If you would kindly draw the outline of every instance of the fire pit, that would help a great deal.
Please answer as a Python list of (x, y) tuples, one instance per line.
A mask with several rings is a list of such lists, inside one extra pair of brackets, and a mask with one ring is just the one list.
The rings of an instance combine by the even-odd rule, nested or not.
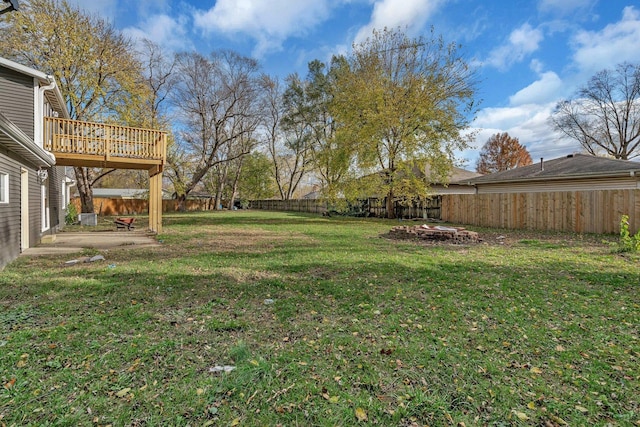
[(431, 226), (424, 224), (416, 226), (399, 226), (393, 227), (389, 234), (391, 237), (408, 239), (417, 238), (429, 241), (439, 242), (462, 243), (478, 243), (480, 240), (477, 232), (469, 231), (462, 227), (436, 226)]

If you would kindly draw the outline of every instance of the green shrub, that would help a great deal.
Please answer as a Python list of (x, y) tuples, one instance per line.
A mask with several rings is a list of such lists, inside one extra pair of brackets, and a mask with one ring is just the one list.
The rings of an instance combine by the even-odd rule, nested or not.
[(636, 252), (640, 251), (640, 230), (635, 235), (631, 235), (629, 228), (629, 219), (628, 215), (623, 215), (620, 222), (620, 252)]
[(69, 203), (67, 207), (67, 211), (65, 217), (65, 224), (68, 225), (72, 225), (76, 223), (77, 221), (78, 213), (75, 204), (71, 203)]

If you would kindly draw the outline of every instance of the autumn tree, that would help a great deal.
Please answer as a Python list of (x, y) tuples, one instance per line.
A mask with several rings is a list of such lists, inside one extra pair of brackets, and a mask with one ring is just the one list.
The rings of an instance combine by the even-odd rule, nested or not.
[(552, 116), (552, 122), (556, 130), (572, 139), (578, 141), (585, 150), (592, 155), (605, 154), (617, 159), (629, 160), (640, 156), (640, 64), (621, 63), (614, 70), (608, 69), (596, 73), (585, 86), (579, 89), (573, 98), (559, 103)]
[(266, 154), (259, 151), (254, 151), (245, 157), (238, 182), (238, 195), (243, 200), (253, 200), (270, 198), (276, 196), (277, 190), (271, 170), (271, 162), (269, 158)]
[(248, 154), (251, 150), (241, 143), (252, 136), (259, 124), (258, 65), (255, 60), (242, 56), (232, 51), (218, 51), (207, 57), (194, 52), (178, 54), (176, 68), (178, 79), (172, 98), (181, 124), (179, 135), (179, 148), (176, 152), (176, 161), (171, 164), (172, 170), (170, 174), (179, 199), (183, 202), (188, 194), (196, 188), (211, 169), (222, 163), (232, 161)]
[(441, 37), (436, 37), (432, 31), (429, 37), (408, 38), (401, 30), (378, 30), (363, 43), (354, 45), (348, 60), (348, 66), (342, 67), (337, 76), (331, 113), (339, 125), (340, 140), (352, 150), (359, 175), (372, 178), (351, 181), (356, 189), (359, 182), (365, 186), (358, 189), (361, 196), (386, 195), (388, 217), (395, 217), (394, 204), (396, 198), (422, 198), (427, 196), (430, 182), (414, 173), (415, 166), (422, 170), (429, 166), (432, 176), (444, 183), (454, 160), (454, 151), (467, 147), (470, 138), (462, 132), (468, 125), (473, 112), (473, 98), (475, 90), (472, 70), (461, 55), (457, 45), (445, 43)]
[(479, 158), (476, 164), (476, 172), (486, 174), (508, 170), (518, 167), (532, 164), (532, 160), (530, 154), (525, 146), (521, 145), (518, 138), (511, 137), (506, 132), (492, 135), (482, 147)]
[[(167, 132), (167, 160), (169, 164), (174, 163), (175, 146), (171, 123), (169, 104), (169, 96), (176, 82), (175, 65), (175, 56), (165, 53), (159, 45), (147, 39), (143, 39), (138, 42), (137, 56), (141, 62), (142, 80), (146, 88), (146, 97), (135, 99), (123, 109), (127, 124), (134, 127), (158, 129)], [(149, 184), (148, 172), (144, 170), (128, 169), (119, 169), (100, 180), (97, 186), (116, 188), (148, 188)]]
[[(100, 18), (86, 14), (78, 8), (70, 5), (66, 0), (26, 0), (21, 2), (19, 11), (8, 15), (2, 34), (0, 54), (32, 68), (54, 75), (64, 97), (72, 119), (88, 121), (112, 121), (126, 124), (128, 113), (127, 108), (134, 105), (146, 96), (146, 88), (142, 81), (141, 66), (135, 55), (131, 41), (115, 29), (112, 24)], [(82, 212), (94, 212), (92, 188), (108, 171), (86, 168), (75, 168), (77, 187), (80, 195)]]
[(341, 144), (338, 138), (337, 128), (338, 124), (329, 110), (332, 103), (336, 77), (339, 69), (347, 64), (344, 57), (334, 57), (328, 67), (318, 59), (309, 63), (307, 77), (303, 80), (297, 75), (290, 76), (284, 96), (285, 109), (283, 122), (285, 126), (300, 125), (308, 138), (308, 147), (313, 170), (320, 180), (324, 196), (336, 196), (337, 186), (342, 181), (350, 166), (351, 152), (346, 144)]

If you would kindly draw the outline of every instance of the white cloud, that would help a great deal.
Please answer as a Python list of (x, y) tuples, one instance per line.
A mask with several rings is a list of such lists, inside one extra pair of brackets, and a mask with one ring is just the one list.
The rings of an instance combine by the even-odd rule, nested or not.
[(175, 19), (167, 15), (153, 15), (148, 17), (145, 21), (140, 22), (137, 27), (131, 27), (123, 29), (123, 33), (135, 40), (139, 40), (145, 38), (150, 40), (168, 50), (181, 50), (188, 49), (190, 45), (187, 28), (188, 20), (184, 15)]
[(520, 90), (509, 98), (510, 105), (515, 106), (535, 103), (535, 104), (555, 101), (560, 97), (563, 86), (563, 82), (555, 72), (549, 71), (541, 74), (539, 79), (528, 86)]
[(573, 57), (574, 62), (583, 78), (587, 78), (599, 71), (606, 68), (611, 68), (622, 62), (640, 62), (640, 50), (636, 48), (640, 45), (640, 11), (632, 6), (624, 7), (622, 19), (618, 22), (608, 25), (600, 31), (580, 31), (573, 37), (573, 46), (575, 50)]
[(566, 16), (574, 13), (578, 11), (589, 9), (596, 2), (593, 0), (541, 0), (538, 7), (540, 11), (558, 14), (562, 16)]
[(581, 150), (576, 142), (563, 137), (555, 132), (550, 123), (550, 116), (555, 106), (555, 102), (549, 102), (544, 104), (526, 104), (517, 106), (500, 108), (487, 108), (479, 112), (478, 116), (472, 125), (477, 133), (475, 143), (477, 150), (464, 152), (471, 165), (475, 165), (479, 151), (486, 141), (493, 135), (497, 133), (507, 132), (510, 136), (518, 138), (520, 143), (526, 147), (534, 161), (542, 157), (549, 159), (560, 157)]
[(118, 0), (102, 0), (98, 1), (94, 0), (68, 0), (69, 4), (76, 6), (80, 9), (90, 14), (98, 16), (110, 22), (114, 21), (119, 11), (118, 6)]
[(214, 6), (206, 11), (197, 10), (194, 14), (194, 26), (207, 34), (214, 32), (219, 32), (230, 36), (245, 33), (257, 41), (257, 45), (254, 51), (254, 56), (261, 56), (267, 52), (280, 50), (284, 40), (291, 36), (301, 35), (325, 20), (329, 17), (333, 1), (329, 0), (217, 0)]
[(511, 32), (508, 42), (492, 51), (484, 64), (490, 65), (502, 70), (506, 70), (513, 64), (521, 61), (528, 55), (538, 50), (539, 46), (544, 37), (541, 29), (533, 28), (530, 24), (526, 23), (520, 27)]
[(411, 32), (421, 29), (426, 22), (445, 0), (375, 0), (370, 22), (359, 30), (355, 38), (355, 42), (359, 43), (364, 41), (371, 36), (373, 30), (376, 29), (380, 30), (386, 27), (391, 29), (399, 27), (406, 28)]

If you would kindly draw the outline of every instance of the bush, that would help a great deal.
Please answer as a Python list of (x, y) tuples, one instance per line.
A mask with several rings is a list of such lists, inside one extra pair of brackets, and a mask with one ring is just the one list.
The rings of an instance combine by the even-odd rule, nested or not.
[(635, 235), (631, 235), (629, 229), (629, 219), (628, 215), (623, 215), (620, 222), (620, 252), (636, 252), (640, 251), (640, 230)]
[(70, 202), (67, 206), (67, 211), (65, 217), (65, 224), (68, 225), (72, 225), (76, 223), (77, 221), (78, 213), (75, 204), (71, 203)]

